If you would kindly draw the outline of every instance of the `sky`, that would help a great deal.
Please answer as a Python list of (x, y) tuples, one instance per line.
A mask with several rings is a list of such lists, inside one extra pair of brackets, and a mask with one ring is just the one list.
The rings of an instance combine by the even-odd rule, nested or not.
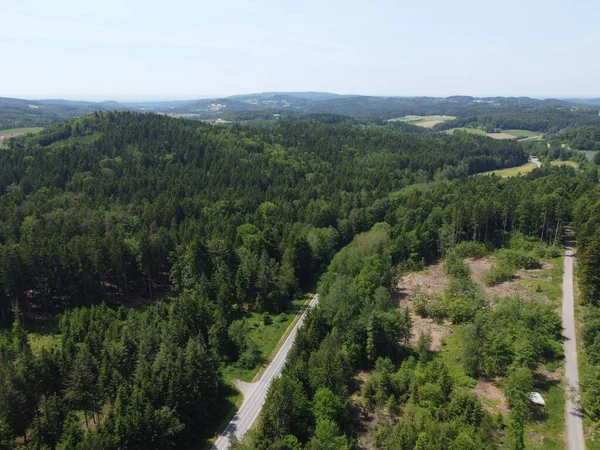
[(471, 1), (297, 0), (212, 1), (200, 0), (19, 0), (0, 0), (0, 96), (36, 99), (51, 98), (102, 100), (150, 100), (187, 99), (271, 91), (323, 91), (347, 94), (414, 96), (471, 95), (475, 96), (600, 97), (600, 0), (507, 0), (500, 2)]

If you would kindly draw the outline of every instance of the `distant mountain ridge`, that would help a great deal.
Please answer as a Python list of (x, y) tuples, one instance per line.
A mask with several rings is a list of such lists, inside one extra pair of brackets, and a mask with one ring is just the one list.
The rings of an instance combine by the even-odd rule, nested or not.
[(234, 118), (236, 113), (263, 111), (266, 115), (272, 114), (323, 113), (345, 115), (359, 118), (386, 119), (401, 117), (407, 115), (433, 115), (440, 114), (462, 116), (484, 113), (545, 108), (565, 109), (570, 108), (595, 108), (600, 105), (600, 99), (535, 99), (527, 97), (476, 97), (461, 95), (446, 97), (410, 97), (388, 96), (344, 95), (325, 92), (266, 92), (261, 93), (234, 95), (229, 97), (172, 101), (124, 102), (108, 101), (98, 102), (55, 99), (33, 100), (0, 97), (0, 129), (34, 126), (43, 126), (63, 120), (105, 110), (126, 110), (157, 113), (201, 119)]

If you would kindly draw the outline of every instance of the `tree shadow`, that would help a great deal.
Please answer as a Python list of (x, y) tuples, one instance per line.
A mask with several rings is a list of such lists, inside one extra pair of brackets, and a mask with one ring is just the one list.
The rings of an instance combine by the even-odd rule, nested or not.
[[(190, 448), (195, 448), (205, 450), (211, 449), (213, 445), (213, 438), (218, 438), (222, 432), (234, 418), (238, 411), (235, 401), (239, 392), (235, 387), (227, 383), (223, 383), (221, 387), (219, 399), (214, 409), (214, 414), (212, 422), (215, 425), (199, 431), (193, 444)], [(235, 432), (237, 427), (233, 423), (228, 431), (231, 433)]]

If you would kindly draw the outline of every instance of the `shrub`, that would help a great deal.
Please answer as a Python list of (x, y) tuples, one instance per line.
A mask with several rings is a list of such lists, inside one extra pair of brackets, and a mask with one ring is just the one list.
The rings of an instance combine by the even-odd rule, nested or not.
[(498, 258), (499, 262), (505, 262), (517, 269), (533, 269), (540, 268), (541, 266), (538, 258), (537, 258), (530, 253), (521, 250), (513, 249), (504, 249), (498, 252)]
[(473, 241), (464, 241), (454, 246), (453, 251), (461, 258), (473, 257), (474, 258), (481, 258), (487, 254), (488, 252), (485, 245), (479, 242)]
[(485, 307), (485, 299), (479, 295), (474, 297), (460, 297), (452, 298), (448, 303), (448, 315), (452, 323), (456, 324), (472, 322), (475, 318), (476, 314)]
[(258, 347), (254, 341), (250, 340), (247, 347), (241, 354), (236, 364), (239, 367), (243, 369), (251, 369), (255, 367), (259, 364), (263, 362), (263, 358), (261, 353)]
[(417, 315), (424, 318), (430, 317), (437, 322), (442, 322), (448, 315), (448, 313), (444, 298), (442, 296), (438, 295), (419, 293), (416, 297), (414, 303), (414, 308)]
[(501, 283), (507, 281), (511, 280), (514, 275), (516, 270), (515, 267), (505, 262), (499, 262), (484, 275), (484, 280), (485, 284), (489, 286)]
[(468, 278), (470, 275), (470, 268), (465, 264), (460, 256), (455, 252), (450, 252), (447, 257), (446, 261), (445, 266), (446, 273), (454, 277), (459, 278)]

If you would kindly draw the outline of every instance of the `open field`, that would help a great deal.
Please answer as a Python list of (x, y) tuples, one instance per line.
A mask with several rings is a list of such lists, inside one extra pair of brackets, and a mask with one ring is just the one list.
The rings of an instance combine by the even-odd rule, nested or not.
[(571, 161), (553, 161), (552, 160), (551, 165), (556, 166), (568, 166), (572, 167), (576, 169), (579, 168), (579, 164), (577, 162)]
[(483, 135), (496, 139), (533, 139), (542, 137), (542, 133), (533, 132), (528, 130), (515, 129), (513, 130), (504, 130), (500, 133), (488, 133), (481, 129), (477, 128), (458, 127), (443, 131), (448, 134), (452, 134), (457, 131), (462, 131), (474, 134)]
[(598, 151), (590, 150), (583, 150), (580, 152), (584, 153), (588, 161), (592, 161), (595, 155)]
[(0, 130), (0, 148), (7, 147), (7, 143), (6, 142), (8, 138), (12, 135), (17, 134), (17, 135), (29, 133), (36, 133), (42, 130), (44, 127), (32, 127), (28, 128), (17, 128), (2, 130)]
[[(313, 294), (307, 294), (306, 296), (292, 300), (292, 308), (284, 313), (277, 315), (264, 313), (250, 312), (244, 316), (250, 328), (249, 337), (256, 343), (264, 361), (268, 362), (271, 356), (276, 350), (278, 344), (283, 342), (285, 336), (288, 329), (306, 304), (312, 299)], [(259, 372), (263, 365), (258, 365), (251, 369), (244, 369), (232, 366), (225, 367), (225, 372), (227, 380), (238, 379), (247, 382), (251, 382)], [(272, 323), (265, 325), (265, 317), (269, 317)]]
[(537, 166), (533, 163), (527, 163), (518, 167), (496, 170), (482, 173), (485, 175), (496, 175), (504, 178), (517, 176), (526, 174), (532, 172)]
[(388, 119), (391, 121), (403, 121), (408, 123), (426, 128), (430, 128), (440, 123), (450, 120), (453, 120), (457, 117), (451, 116), (440, 115), (422, 116), (411, 115), (400, 118), (392, 119)]
[(543, 133), (531, 131), (529, 130), (515, 129), (511, 129), (513, 130), (503, 130), (503, 133), (508, 134), (514, 136), (518, 138), (529, 138), (537, 136), (541, 136)]
[(30, 127), (28, 128), (16, 128), (12, 129), (0, 130), (0, 135), (6, 135), (20, 133), (36, 133), (42, 130), (44, 128), (42, 127)]
[(457, 127), (459, 128), (453, 128), (443, 131), (448, 134), (452, 134), (457, 131), (462, 131), (474, 134), (482, 135), (486, 135), (487, 133), (481, 129), (475, 128)]
[(502, 132), (503, 133), (486, 133), (486, 137), (487, 136), (491, 138), (499, 140), (516, 139), (516, 136)]

